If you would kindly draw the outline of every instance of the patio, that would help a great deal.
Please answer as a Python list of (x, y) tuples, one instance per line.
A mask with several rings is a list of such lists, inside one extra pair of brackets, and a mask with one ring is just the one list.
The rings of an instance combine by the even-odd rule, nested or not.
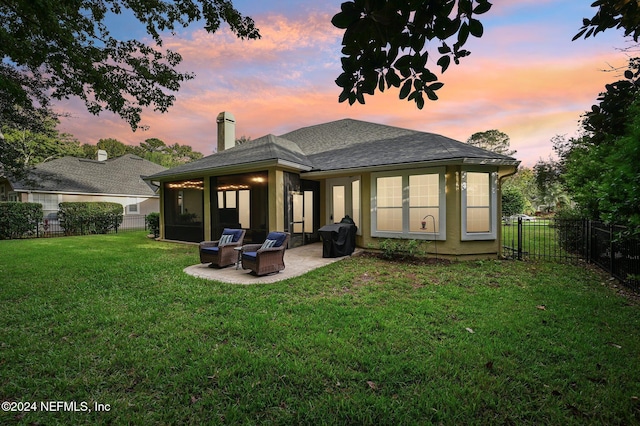
[[(323, 258), (322, 255), (323, 248), (321, 243), (315, 243), (286, 250), (284, 255), (285, 269), (278, 273), (259, 277), (251, 274), (249, 270), (236, 269), (236, 266), (230, 266), (222, 269), (210, 268), (208, 264), (198, 264), (190, 266), (184, 269), (187, 274), (201, 278), (234, 284), (262, 284), (273, 283), (302, 275), (310, 271), (346, 258), (350, 256), (335, 258)], [(363, 250), (357, 248), (352, 255), (356, 255)]]

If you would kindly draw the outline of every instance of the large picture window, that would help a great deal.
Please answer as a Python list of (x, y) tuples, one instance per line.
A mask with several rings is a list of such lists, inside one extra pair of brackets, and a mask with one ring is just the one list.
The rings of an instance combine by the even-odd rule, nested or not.
[(446, 239), (445, 208), (445, 168), (420, 169), (419, 170), (376, 173), (372, 174), (372, 235), (379, 237), (389, 237), (421, 239), (435, 239), (442, 240)]
[(462, 212), (462, 240), (490, 240), (496, 238), (497, 216), (497, 174), (488, 172), (476, 171), (463, 171), (461, 180)]

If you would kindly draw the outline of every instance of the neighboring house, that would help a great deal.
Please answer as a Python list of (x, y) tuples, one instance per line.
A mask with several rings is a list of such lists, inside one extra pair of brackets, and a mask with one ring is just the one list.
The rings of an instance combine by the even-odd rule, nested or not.
[(102, 155), (100, 160), (93, 160), (70, 157), (66, 157), (39, 164), (29, 171), (28, 177), (21, 181), (10, 181), (0, 177), (0, 201), (14, 201), (42, 203), (45, 219), (56, 220), (58, 208), (60, 202), (97, 201), (113, 202), (122, 204), (124, 215), (142, 215), (159, 211), (159, 196), (155, 187), (143, 179), (147, 176), (167, 170), (166, 168), (134, 155), (128, 155), (106, 160), (106, 155)]
[(514, 173), (520, 163), (516, 159), (488, 151), (439, 135), (349, 119), (306, 127), (280, 136), (268, 135), (234, 147), (236, 121), (229, 112), (218, 115), (218, 152), (200, 160), (155, 174), (148, 178), (161, 187), (161, 238), (195, 242), (218, 238), (224, 226), (247, 229), (245, 241), (262, 242), (269, 231), (287, 231), (292, 233), (293, 246), (320, 240), (318, 230), (322, 225), (338, 222), (348, 214), (358, 226), (357, 245), (361, 247), (375, 246), (385, 238), (397, 238), (436, 241), (428, 246), (428, 250), (449, 258), (494, 257), (500, 253), (501, 206), (500, 187), (503, 178)]

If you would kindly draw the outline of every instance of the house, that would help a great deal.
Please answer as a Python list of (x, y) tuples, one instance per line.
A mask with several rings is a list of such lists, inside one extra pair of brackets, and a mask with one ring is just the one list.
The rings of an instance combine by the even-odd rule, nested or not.
[(246, 228), (245, 241), (262, 242), (269, 231), (291, 231), (293, 246), (319, 241), (318, 229), (326, 224), (338, 222), (348, 214), (358, 226), (356, 242), (359, 247), (375, 246), (385, 238), (398, 238), (435, 241), (428, 248), (440, 256), (454, 258), (494, 257), (500, 252), (501, 183), (503, 178), (516, 172), (519, 163), (516, 159), (484, 150), (440, 135), (350, 119), (345, 119), (302, 128), (279, 136), (269, 135), (235, 146), (235, 119), (229, 112), (218, 115), (218, 152), (202, 159), (149, 176), (160, 187), (161, 237), (165, 239), (196, 242), (218, 238), (224, 227)]
[(156, 189), (142, 178), (167, 170), (167, 168), (130, 154), (107, 160), (105, 151), (99, 151), (99, 160), (94, 160), (71, 157), (64, 157), (39, 164), (29, 171), (28, 177), (20, 181), (12, 181), (0, 178), (0, 201), (14, 201), (42, 203), (45, 220), (56, 220), (59, 202), (79, 202), (96, 201), (122, 203), (124, 215), (142, 215), (159, 211), (159, 196)]

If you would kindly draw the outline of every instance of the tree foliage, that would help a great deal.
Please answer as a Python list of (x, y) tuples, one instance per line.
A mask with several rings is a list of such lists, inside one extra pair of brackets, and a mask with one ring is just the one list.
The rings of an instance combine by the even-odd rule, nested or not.
[[(88, 110), (95, 115), (108, 109), (127, 121), (135, 131), (138, 126), (142, 109), (147, 106), (164, 113), (173, 103), (175, 98), (171, 92), (177, 91), (183, 81), (193, 78), (191, 73), (178, 71), (176, 67), (183, 60), (179, 54), (170, 50), (162, 50), (163, 35), (203, 19), (206, 32), (215, 32), (224, 21), (238, 37), (253, 39), (260, 37), (253, 20), (240, 14), (229, 0), (40, 0), (1, 0), (0, 5), (0, 113), (0, 124), (22, 127), (32, 124), (34, 117), (48, 114), (52, 100), (64, 99), (74, 96), (83, 100)], [(144, 27), (156, 46), (152, 46), (137, 40), (119, 40), (111, 34), (106, 22), (107, 17), (113, 19), (121, 16), (126, 12), (135, 17)]]
[(482, 37), (484, 30), (483, 25), (476, 17), (490, 10), (492, 4), (486, 0), (444, 0), (440, 1), (424, 0), (411, 1), (393, 0), (355, 0), (342, 3), (340, 12), (333, 17), (332, 22), (335, 27), (345, 30), (342, 42), (342, 73), (336, 80), (336, 84), (343, 88), (338, 101), (365, 104), (364, 94), (373, 95), (377, 90), (381, 92), (390, 87), (400, 88), (399, 97), (416, 103), (419, 109), (423, 108), (426, 98), (433, 100), (439, 99), (436, 93), (443, 85), (428, 64), (435, 62), (441, 73), (445, 72), (452, 62), (458, 64), (460, 60), (470, 54), (464, 47), (470, 37)]
[(583, 25), (578, 33), (574, 36), (573, 41), (584, 36), (585, 39), (611, 28), (624, 29), (624, 36), (632, 36), (636, 43), (640, 35), (640, 2), (633, 0), (597, 0), (590, 5), (598, 9), (592, 18), (583, 18)]
[(508, 156), (514, 156), (517, 151), (510, 149), (510, 137), (505, 133), (495, 129), (482, 132), (477, 132), (470, 136), (466, 142), (467, 144), (488, 150), (500, 154)]
[(631, 60), (622, 80), (606, 85), (606, 91), (600, 94), (598, 105), (594, 105), (583, 118), (583, 126), (587, 133), (582, 137), (555, 144), (554, 148), (560, 160), (564, 181), (581, 209), (590, 217), (623, 224), (630, 226), (633, 232), (640, 232), (640, 61), (636, 58)]
[(526, 203), (526, 199), (524, 195), (521, 190), (515, 187), (508, 187), (502, 189), (502, 212), (503, 216), (511, 216), (517, 214), (523, 213), (525, 209)]
[(2, 130), (4, 138), (0, 138), (0, 172), (11, 179), (25, 179), (27, 168), (49, 160), (66, 156), (82, 156), (80, 142), (71, 135), (57, 131), (56, 128), (57, 122), (53, 120), (48, 120), (43, 123), (44, 128), (40, 131), (10, 128), (5, 126)]
[(524, 167), (520, 167), (515, 175), (508, 177), (504, 182), (502, 187), (503, 191), (507, 190), (514, 189), (522, 193), (525, 199), (525, 203), (523, 211), (517, 213), (522, 213), (531, 214), (535, 213), (538, 204), (539, 194), (535, 180), (535, 176), (532, 169)]

